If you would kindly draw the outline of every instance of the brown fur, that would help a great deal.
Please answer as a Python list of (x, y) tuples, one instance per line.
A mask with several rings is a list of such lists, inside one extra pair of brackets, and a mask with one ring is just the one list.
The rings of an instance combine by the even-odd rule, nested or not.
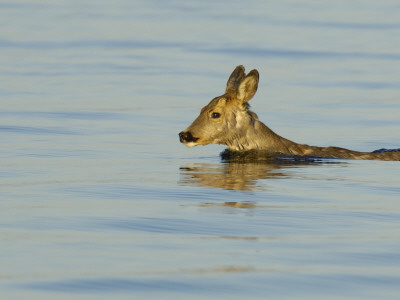
[(215, 98), (206, 106), (202, 108), (200, 114), (190, 126), (179, 134), (181, 142), (190, 147), (201, 145), (206, 145), (211, 143), (228, 145), (229, 150), (234, 151), (260, 150), (272, 153), (280, 153), (292, 155), (341, 158), (352, 159), (387, 160), (392, 161), (400, 160), (400, 152), (387, 152), (381, 153), (359, 152), (337, 147), (319, 147), (296, 143), (280, 136), (259, 121), (257, 115), (249, 110), (248, 101), (253, 97), (257, 90), (259, 78), (258, 70), (253, 70), (246, 76), (244, 66), (237, 66), (230, 76), (227, 83), (225, 94)]

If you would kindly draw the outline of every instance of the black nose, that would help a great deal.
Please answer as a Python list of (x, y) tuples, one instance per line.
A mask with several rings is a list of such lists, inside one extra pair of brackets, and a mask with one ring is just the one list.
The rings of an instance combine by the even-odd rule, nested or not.
[(189, 132), (183, 132), (183, 131), (179, 133), (180, 142), (182, 143), (187, 142), (195, 142), (197, 139), (193, 137), (191, 133)]

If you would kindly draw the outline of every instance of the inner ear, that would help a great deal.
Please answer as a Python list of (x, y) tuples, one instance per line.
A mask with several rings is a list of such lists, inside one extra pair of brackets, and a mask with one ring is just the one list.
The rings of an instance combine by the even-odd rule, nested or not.
[(242, 102), (246, 102), (253, 98), (257, 90), (258, 86), (259, 78), (259, 74), (257, 70), (252, 70), (241, 82), (238, 88), (237, 93), (237, 99)]

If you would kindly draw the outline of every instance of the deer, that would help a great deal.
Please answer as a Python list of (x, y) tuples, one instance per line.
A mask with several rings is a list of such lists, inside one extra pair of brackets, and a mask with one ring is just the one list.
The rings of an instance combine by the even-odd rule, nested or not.
[(256, 69), (252, 70), (246, 75), (244, 66), (240, 65), (234, 69), (227, 82), (224, 94), (213, 99), (206, 106), (201, 109), (200, 114), (189, 127), (179, 133), (180, 142), (190, 148), (198, 145), (219, 144), (228, 146), (228, 151), (242, 153), (248, 151), (281, 155), (287, 155), (299, 157), (311, 157), (372, 160), (395, 161), (400, 161), (400, 149), (387, 150), (382, 149), (371, 152), (360, 152), (338, 147), (319, 147), (296, 143), (277, 134), (259, 120), (257, 114), (251, 111), (249, 102), (254, 96), (257, 90), (259, 81), (259, 74)]

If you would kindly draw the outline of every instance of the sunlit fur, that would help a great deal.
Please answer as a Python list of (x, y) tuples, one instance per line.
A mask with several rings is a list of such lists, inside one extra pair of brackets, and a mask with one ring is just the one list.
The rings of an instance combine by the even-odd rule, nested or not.
[[(200, 145), (206, 145), (211, 143), (227, 145), (231, 151), (261, 150), (273, 153), (282, 153), (294, 155), (301, 155), (327, 157), (379, 160), (400, 160), (400, 152), (389, 152), (381, 153), (359, 152), (336, 147), (318, 147), (295, 143), (278, 135), (257, 119), (257, 115), (249, 110), (248, 101), (253, 97), (257, 90), (258, 85), (259, 75), (257, 70), (252, 70), (246, 77), (243, 66), (238, 66), (233, 72), (228, 80), (225, 94), (215, 98), (206, 106), (202, 108), (200, 114), (190, 126), (180, 134), (190, 133), (195, 139), (195, 141), (180, 139), (184, 144), (189, 147)], [(214, 112), (220, 114), (218, 118), (213, 117)]]

